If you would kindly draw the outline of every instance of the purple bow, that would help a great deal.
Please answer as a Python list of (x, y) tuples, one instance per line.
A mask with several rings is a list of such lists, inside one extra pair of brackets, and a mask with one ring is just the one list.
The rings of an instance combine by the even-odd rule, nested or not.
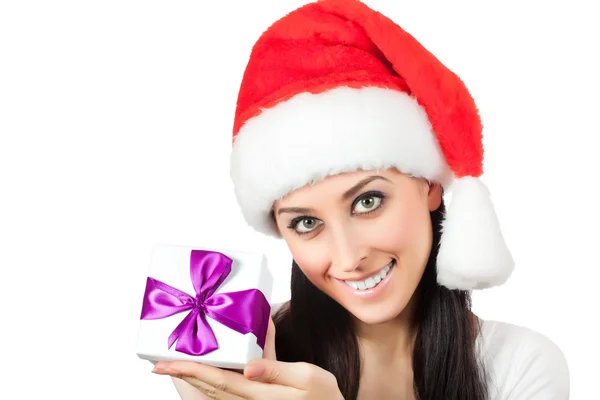
[(257, 338), (257, 344), (264, 349), (270, 314), (270, 306), (263, 294), (257, 288), (236, 292), (214, 294), (230, 273), (232, 260), (221, 253), (201, 250), (192, 250), (190, 257), (190, 274), (196, 294), (195, 298), (156, 279), (148, 277), (141, 316), (142, 320), (161, 319), (184, 311), (191, 310), (168, 338), (168, 349), (177, 341), (176, 350), (191, 355), (203, 355), (219, 348), (213, 332), (207, 322), (205, 315), (242, 334), (253, 333)]

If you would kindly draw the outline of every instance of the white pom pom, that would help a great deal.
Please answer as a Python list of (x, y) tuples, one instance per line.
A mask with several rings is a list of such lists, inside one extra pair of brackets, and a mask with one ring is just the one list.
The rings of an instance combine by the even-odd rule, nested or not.
[(442, 225), (442, 233), (437, 261), (438, 283), (450, 289), (468, 290), (489, 288), (505, 283), (514, 269), (514, 261), (502, 235), (497, 217), (491, 200), (489, 191), (482, 181), (473, 177), (463, 177), (455, 180), (450, 189), (452, 198)]

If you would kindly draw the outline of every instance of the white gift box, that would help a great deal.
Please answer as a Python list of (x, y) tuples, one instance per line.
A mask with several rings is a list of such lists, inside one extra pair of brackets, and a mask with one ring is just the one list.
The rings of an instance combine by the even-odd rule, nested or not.
[[(190, 311), (188, 310), (160, 319), (140, 319), (136, 352), (140, 358), (153, 362), (164, 360), (186, 360), (199, 362), (222, 368), (235, 369), (242, 369), (250, 360), (262, 357), (263, 349), (258, 345), (256, 336), (252, 333), (242, 334), (206, 316), (206, 320), (213, 332), (218, 344), (218, 349), (203, 355), (190, 355), (176, 350), (176, 343), (168, 349), (168, 338)], [(214, 294), (236, 292), (251, 289), (259, 289), (269, 302), (271, 297), (273, 278), (267, 267), (265, 255), (259, 253), (168, 245), (157, 245), (153, 250), (148, 276), (195, 297), (196, 293), (190, 275), (190, 255), (193, 249), (218, 252), (232, 259), (231, 272), (218, 288)]]

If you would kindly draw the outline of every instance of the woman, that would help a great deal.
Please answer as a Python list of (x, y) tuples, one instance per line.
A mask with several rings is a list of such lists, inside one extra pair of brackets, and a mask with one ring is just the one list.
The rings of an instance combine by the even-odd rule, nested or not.
[[(182, 398), (264, 399), (478, 399), (568, 399), (569, 377), (566, 362), (560, 350), (544, 336), (521, 327), (478, 319), (470, 310), (470, 291), (504, 284), (513, 270), (513, 261), (501, 233), (487, 188), (479, 179), (483, 165), (482, 127), (474, 101), (462, 81), (395, 23), (356, 0), (325, 0), (302, 7), (273, 24), (255, 44), (240, 88), (234, 130), (231, 176), (244, 217), (257, 231), (284, 238), (293, 256), (291, 300), (278, 310), (268, 336), (265, 359), (251, 362), (241, 374), (190, 362), (158, 363), (155, 372), (172, 375)], [(442, 195), (445, 190), (452, 192), (452, 202), (446, 211)]]

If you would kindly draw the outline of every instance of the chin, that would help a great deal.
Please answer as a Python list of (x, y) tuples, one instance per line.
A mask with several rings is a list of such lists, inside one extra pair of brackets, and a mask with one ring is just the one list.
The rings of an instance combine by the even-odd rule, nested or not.
[(370, 306), (347, 306), (343, 305), (356, 319), (365, 324), (372, 325), (382, 324), (396, 319), (403, 312), (408, 301), (403, 299), (397, 299), (395, 304), (374, 304)]

